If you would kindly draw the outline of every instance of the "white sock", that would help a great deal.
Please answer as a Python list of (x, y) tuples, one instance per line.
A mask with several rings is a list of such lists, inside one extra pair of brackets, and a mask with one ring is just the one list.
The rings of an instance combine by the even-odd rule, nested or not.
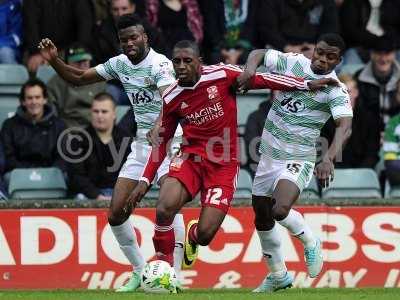
[(176, 214), (173, 223), (175, 238), (174, 259), (174, 269), (177, 276), (178, 280), (180, 280), (183, 256), (184, 256), (184, 252), (185, 232), (185, 226), (184, 222), (183, 215), (179, 213), (180, 214)]
[(128, 218), (123, 224), (116, 226), (111, 226), (112, 231), (115, 237), (119, 244), (120, 248), (128, 260), (132, 264), (134, 271), (140, 273), (143, 268), (145, 264), (145, 261), (140, 251), (135, 231)]
[(305, 247), (315, 247), (316, 240), (311, 230), (307, 224), (306, 224), (304, 219), (302, 215), (297, 211), (291, 208), (288, 215), (285, 219), (277, 222), (286, 228), (287, 228), (292, 235), (300, 239)]
[(281, 247), (281, 238), (277, 229), (277, 226), (274, 226), (271, 230), (267, 231), (257, 231), (260, 241), (263, 253), (263, 255), (265, 258), (267, 266), (271, 274), (276, 277), (281, 277), (286, 274), (287, 270), (282, 254)]

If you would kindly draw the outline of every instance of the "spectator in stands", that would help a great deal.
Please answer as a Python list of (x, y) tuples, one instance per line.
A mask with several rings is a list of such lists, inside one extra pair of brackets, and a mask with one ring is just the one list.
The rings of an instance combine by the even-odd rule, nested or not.
[(196, 0), (146, 0), (147, 17), (151, 25), (160, 29), (165, 39), (166, 47), (166, 51), (162, 54), (164, 54), (171, 59), (173, 46), (180, 40), (194, 40), (199, 44), (201, 44), (203, 37), (203, 18)]
[(6, 200), (8, 197), (8, 195), (5, 183), (3, 179), (3, 176), (5, 168), (5, 156), (3, 147), (1, 141), (0, 142), (0, 200)]
[(114, 18), (125, 14), (130, 14), (135, 13), (141, 17), (142, 18), (146, 18), (145, 0), (111, 0), (111, 14), (112, 14)]
[[(66, 123), (67, 127), (85, 127), (90, 124), (91, 108), (92, 99), (97, 94), (106, 90), (106, 82), (101, 82), (83, 86), (74, 86), (62, 79), (59, 75), (55, 74), (52, 79), (48, 83), (49, 99), (50, 103), (54, 104), (57, 110), (59, 117)], [(79, 69), (86, 70), (90, 68), (90, 64), (93, 56), (85, 49), (83, 45), (76, 43), (66, 51), (66, 62), (70, 65)]]
[(254, 13), (250, 12), (252, 16), (249, 20), (248, 26), (254, 28), (252, 37), (250, 40), (255, 48), (266, 48), (271, 47), (285, 52), (304, 53), (312, 54), (317, 37), (324, 33), (333, 32), (338, 32), (338, 22), (337, 9), (334, 0), (270, 0), (268, 1), (259, 1)]
[(271, 107), (271, 99), (269, 99), (260, 103), (258, 110), (251, 113), (248, 117), (246, 124), (244, 135), (244, 141), (246, 146), (247, 164), (247, 168), (252, 176), (254, 177), (257, 167), (259, 160), (259, 151), (260, 139), (264, 126), (266, 118)]
[(350, 49), (347, 50), (344, 56), (344, 64), (359, 64), (366, 63), (369, 59), (369, 49), (379, 43), (382, 37), (395, 40), (395, 49), (400, 49), (400, 1), (396, 0), (346, 0), (341, 7), (341, 20), (343, 36), (347, 45)]
[(42, 38), (49, 37), (58, 45), (60, 51), (64, 50), (74, 42), (78, 42), (90, 44), (92, 28), (92, 12), (89, 0), (60, 0), (56, 1), (52, 0), (23, 0), (23, 20), (24, 46), (28, 53), (27, 62), (28, 69), (31, 73), (35, 73), (40, 64), (46, 63), (38, 51), (37, 46)]
[(22, 42), (21, 38), (22, 30), (21, 3), (20, 0), (0, 0), (0, 64), (17, 64), (21, 57), (20, 48)]
[[(386, 171), (386, 175), (389, 181), (392, 186), (400, 186), (400, 113), (390, 119), (387, 124), (385, 129), (384, 136), (384, 141), (383, 146), (385, 167)], [(400, 104), (400, 80), (397, 85), (396, 98)]]
[(395, 44), (394, 40), (384, 38), (380, 38), (371, 51), (371, 61), (362, 69), (355, 74), (356, 77), (361, 98), (366, 109), (375, 114), (375, 119), (380, 119), (380, 129), (383, 133), (384, 126), (390, 117), (395, 115), (400, 112), (400, 103), (396, 101), (395, 96), (397, 83), (400, 78), (400, 66), (395, 59)]
[[(342, 152), (340, 157), (338, 154), (335, 164), (335, 167), (340, 168), (374, 168), (379, 159), (380, 143), (380, 138), (379, 119), (377, 119), (375, 114), (367, 110), (364, 106), (363, 100), (360, 96), (356, 80), (350, 75), (343, 74), (339, 76), (339, 80), (345, 84), (349, 93), (353, 111), (352, 134)], [(321, 135), (324, 139), (321, 143), (322, 150), (327, 150), (333, 139), (336, 127), (333, 118), (330, 118), (321, 131)]]
[[(126, 133), (114, 124), (116, 119), (115, 104), (111, 95), (106, 93), (100, 93), (94, 97), (91, 109), (91, 124), (85, 129), (90, 137), (90, 142), (87, 138), (75, 139), (78, 145), (72, 145), (84, 153), (91, 153), (86, 159), (80, 162), (70, 164), (70, 182), (72, 191), (76, 193), (81, 193), (87, 198), (101, 200), (111, 200), (112, 190), (117, 179), (120, 168), (125, 160), (130, 151), (130, 146), (131, 140)], [(83, 197), (79, 194), (79, 198)], [(91, 151), (88, 149), (92, 147)]]
[(24, 84), (21, 89), (20, 100), (21, 104), (17, 111), (15, 116), (6, 120), (2, 127), (0, 135), (4, 149), (6, 161), (5, 168), (5, 172), (9, 172), (16, 168), (52, 167), (57, 167), (64, 171), (66, 170), (64, 162), (59, 154), (57, 147), (57, 141), (60, 135), (65, 130), (65, 125), (63, 121), (57, 117), (54, 107), (47, 104), (47, 89), (45, 84), (39, 80), (35, 79), (31, 79)]
[(244, 64), (247, 58), (249, 50), (251, 50), (251, 42), (245, 39), (250, 35), (245, 29), (249, 29), (250, 33), (254, 30), (245, 25), (245, 21), (251, 18), (249, 12), (256, 11), (251, 7), (255, 7), (260, 0), (235, 0), (233, 1), (219, 0), (210, 1), (206, 0), (199, 0), (199, 5), (204, 21), (204, 34), (203, 45), (204, 58), (206, 62), (211, 64), (222, 62), (233, 64)]

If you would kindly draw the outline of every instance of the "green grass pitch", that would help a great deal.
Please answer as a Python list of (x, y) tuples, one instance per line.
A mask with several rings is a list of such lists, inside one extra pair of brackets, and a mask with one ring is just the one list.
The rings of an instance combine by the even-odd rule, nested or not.
[(84, 300), (122, 300), (126, 299), (143, 300), (149, 300), (153, 299), (164, 300), (174, 299), (187, 300), (238, 300), (244, 299), (291, 300), (337, 300), (344, 299), (355, 300), (359, 299), (364, 300), (368, 299), (375, 300), (389, 300), (400, 299), (400, 288), (394, 289), (379, 289), (375, 288), (361, 289), (305, 289), (293, 288), (293, 289), (282, 291), (272, 294), (251, 294), (250, 290), (242, 289), (210, 290), (186, 290), (184, 293), (176, 295), (166, 295), (146, 294), (142, 292), (124, 294), (116, 293), (112, 291), (69, 290), (35, 291), (0, 291), (0, 300), (16, 300), (20, 299), (45, 300), (73, 300), (77, 299)]

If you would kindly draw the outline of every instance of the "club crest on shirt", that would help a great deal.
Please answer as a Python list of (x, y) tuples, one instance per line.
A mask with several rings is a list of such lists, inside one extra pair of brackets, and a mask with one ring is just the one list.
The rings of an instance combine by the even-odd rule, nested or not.
[(212, 100), (216, 99), (219, 95), (218, 89), (217, 86), (213, 85), (215, 86), (211, 86), (207, 88), (208, 96), (209, 99)]

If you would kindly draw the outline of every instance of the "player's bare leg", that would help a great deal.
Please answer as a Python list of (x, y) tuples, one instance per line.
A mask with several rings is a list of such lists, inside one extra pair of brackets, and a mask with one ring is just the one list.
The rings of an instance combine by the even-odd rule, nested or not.
[(187, 232), (187, 236), (185, 244), (183, 266), (185, 268), (191, 268), (197, 258), (199, 245), (203, 246), (207, 246), (211, 242), (221, 225), (227, 213), (218, 208), (206, 206), (201, 209), (199, 220), (192, 220), (188, 225)]
[(132, 212), (132, 208), (126, 205), (126, 200), (137, 184), (137, 181), (131, 179), (119, 177), (114, 188), (113, 194), (108, 214), (108, 221), (111, 227), (111, 229), (122, 251), (132, 265), (134, 270), (130, 279), (127, 283), (115, 291), (120, 292), (125, 292), (134, 291), (140, 286), (140, 274), (146, 261), (141, 254), (134, 228), (129, 219)]
[(313, 278), (318, 276), (322, 269), (323, 263), (321, 244), (320, 240), (316, 238), (300, 213), (292, 208), (293, 205), (300, 195), (300, 191), (296, 184), (289, 180), (283, 179), (278, 182), (273, 194), (273, 202), (272, 213), (273, 217), (278, 223), (287, 228), (292, 235), (301, 240), (304, 246), (306, 263), (309, 276)]
[(286, 267), (281, 249), (281, 238), (274, 220), (272, 209), (274, 205), (272, 198), (263, 196), (252, 195), (252, 204), (255, 215), (255, 227), (256, 227), (265, 260), (268, 268), (270, 272), (258, 287), (252, 292), (272, 292), (292, 286), (293, 278), (288, 272)]
[(171, 177), (167, 177), (161, 187), (160, 194), (156, 207), (156, 219), (155, 232), (153, 240), (157, 258), (166, 261), (172, 265), (174, 261), (175, 235), (173, 223), (175, 216), (185, 204), (187, 202), (191, 200), (191, 196), (182, 183), (178, 179)]

